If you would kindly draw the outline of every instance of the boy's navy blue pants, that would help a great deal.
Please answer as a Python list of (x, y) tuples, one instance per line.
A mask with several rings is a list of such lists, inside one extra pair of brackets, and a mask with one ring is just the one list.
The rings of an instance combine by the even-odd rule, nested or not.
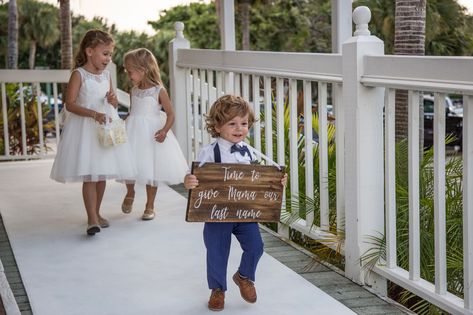
[(229, 257), (232, 233), (234, 234), (239, 242), (243, 252), (240, 263), (239, 270), (241, 276), (246, 277), (255, 282), (255, 275), (257, 264), (263, 253), (263, 243), (258, 224), (253, 222), (249, 223), (209, 222), (204, 225), (203, 237), (207, 252), (207, 279), (210, 290), (220, 288), (225, 291), (227, 288), (227, 266)]

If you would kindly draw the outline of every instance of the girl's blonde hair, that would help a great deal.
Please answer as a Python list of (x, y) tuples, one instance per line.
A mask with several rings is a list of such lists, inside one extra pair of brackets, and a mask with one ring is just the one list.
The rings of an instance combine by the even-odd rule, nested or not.
[(204, 114), (206, 125), (206, 129), (212, 137), (217, 138), (219, 135), (215, 128), (220, 127), (235, 117), (243, 117), (248, 115), (248, 129), (250, 129), (255, 121), (254, 113), (250, 105), (242, 97), (231, 95), (224, 95), (215, 101), (212, 106), (208, 114)]
[(87, 31), (81, 41), (80, 46), (75, 59), (74, 69), (82, 66), (86, 64), (87, 62), (86, 48), (94, 48), (101, 44), (105, 45), (114, 44), (114, 41), (111, 35), (107, 32), (96, 29), (92, 29)]
[(150, 50), (143, 48), (140, 48), (129, 51), (124, 55), (123, 64), (138, 70), (144, 71), (145, 74), (144, 81), (145, 84), (158, 85), (163, 86), (160, 74), (160, 70), (156, 59)]

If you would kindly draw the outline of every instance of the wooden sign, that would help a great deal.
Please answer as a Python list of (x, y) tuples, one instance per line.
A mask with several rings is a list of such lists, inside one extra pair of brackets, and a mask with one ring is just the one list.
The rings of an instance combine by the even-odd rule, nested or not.
[(279, 222), (283, 190), (281, 179), (284, 173), (284, 166), (279, 169), (275, 166), (269, 166), (254, 164), (206, 163), (200, 167), (198, 162), (192, 162), (192, 173), (198, 178), (199, 186), (189, 191), (186, 219), (189, 222)]

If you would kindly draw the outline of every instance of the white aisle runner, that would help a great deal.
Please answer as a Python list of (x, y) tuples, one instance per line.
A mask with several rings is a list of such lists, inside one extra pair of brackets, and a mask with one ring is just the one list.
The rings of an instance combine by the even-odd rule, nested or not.
[[(156, 203), (157, 215), (154, 221), (145, 222), (140, 220), (145, 201), (144, 186), (138, 186), (133, 212), (126, 216), (119, 208), (125, 192), (124, 186), (113, 181), (108, 181), (102, 208), (104, 216), (110, 220), (111, 226), (92, 238), (85, 235), (86, 217), (81, 195), (81, 184), (60, 184), (48, 179), (52, 161), (45, 161), (0, 163), (0, 209), (30, 301), (34, 315), (156, 315), (187, 315), (214, 314), (206, 308), (209, 292), (206, 282), (205, 270), (205, 250), (202, 238), (202, 223), (185, 223), (186, 199), (167, 186), (159, 187)], [(355, 314), (350, 310), (265, 253), (258, 267), (256, 284), (258, 299), (256, 304), (248, 304), (241, 299), (238, 289), (230, 278), (237, 268), (241, 253), (238, 243), (233, 241), (228, 271), (228, 285), (224, 314), (229, 315), (243, 314), (247, 315), (330, 314)]]

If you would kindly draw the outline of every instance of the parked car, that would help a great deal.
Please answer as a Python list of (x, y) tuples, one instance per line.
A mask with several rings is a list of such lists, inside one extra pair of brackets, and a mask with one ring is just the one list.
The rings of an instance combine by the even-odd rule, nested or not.
[[(463, 112), (463, 108), (461, 104), (454, 105), (451, 99), (447, 95), (445, 98), (445, 107), (446, 121), (445, 134), (446, 136), (451, 135), (454, 137), (454, 141), (448, 145), (458, 148), (461, 152), (462, 146), (462, 134)], [(434, 97), (427, 94), (423, 95), (424, 115), (424, 146), (429, 147), (433, 145), (433, 131), (434, 109)]]

